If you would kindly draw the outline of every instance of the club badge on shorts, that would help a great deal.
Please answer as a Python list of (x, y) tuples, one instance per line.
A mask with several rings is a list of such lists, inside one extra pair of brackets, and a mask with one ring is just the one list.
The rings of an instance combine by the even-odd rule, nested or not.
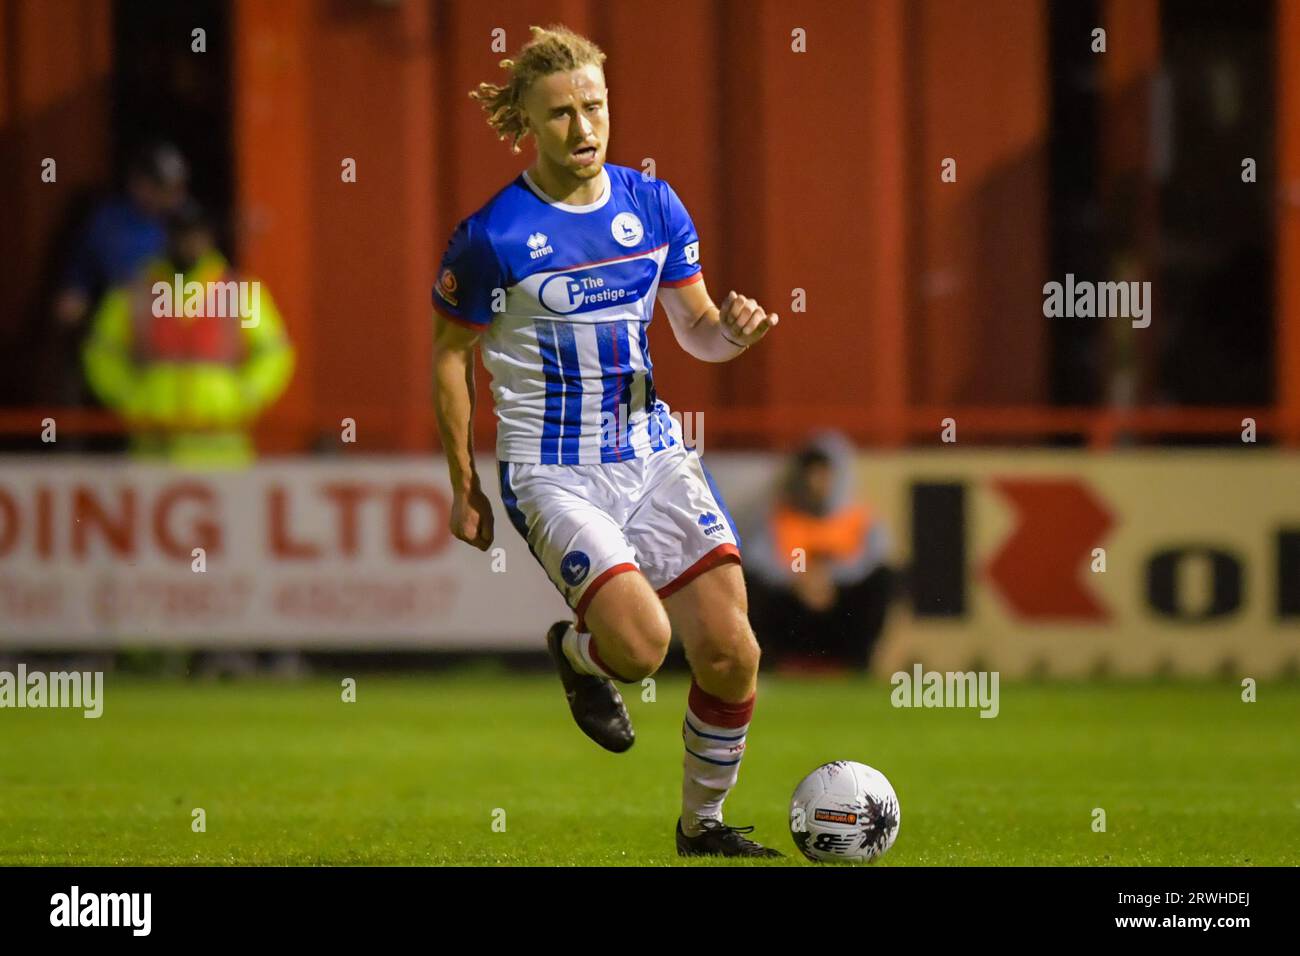
[(576, 550), (567, 553), (561, 561), (560, 570), (563, 580), (571, 587), (575, 587), (582, 583), (590, 571), (590, 559), (584, 552)]

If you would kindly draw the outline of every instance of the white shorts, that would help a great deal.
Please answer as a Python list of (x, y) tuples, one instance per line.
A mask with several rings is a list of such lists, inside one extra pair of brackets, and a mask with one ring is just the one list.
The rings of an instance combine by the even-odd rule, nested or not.
[(620, 572), (640, 570), (660, 597), (668, 596), (711, 567), (731, 561), (740, 562), (739, 537), (721, 497), (698, 455), (679, 443), (645, 457), (617, 463), (573, 464), (498, 463), (502, 498), (512, 523), (578, 617), (578, 630), (586, 630), (582, 615), (601, 585)]

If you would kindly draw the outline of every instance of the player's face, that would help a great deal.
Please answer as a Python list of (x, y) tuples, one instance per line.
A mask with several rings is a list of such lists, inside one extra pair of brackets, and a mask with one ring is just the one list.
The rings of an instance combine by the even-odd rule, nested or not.
[(551, 74), (534, 82), (525, 96), (524, 105), (530, 128), (536, 138), (539, 160), (554, 168), (562, 169), (577, 179), (590, 179), (598, 176), (605, 161), (609, 132), (608, 94), (602, 70), (598, 66), (590, 65), (576, 70)]

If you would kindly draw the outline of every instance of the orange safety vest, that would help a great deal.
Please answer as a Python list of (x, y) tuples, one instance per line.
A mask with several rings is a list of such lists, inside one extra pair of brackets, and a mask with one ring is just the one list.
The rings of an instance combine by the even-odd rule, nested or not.
[[(141, 365), (160, 363), (206, 363), (237, 367), (247, 359), (247, 344), (241, 328), (241, 316), (184, 316), (184, 302), (172, 301), (172, 315), (154, 316), (154, 284), (159, 281), (172, 282), (173, 276), (147, 276), (138, 284), (132, 299), (131, 315), (132, 327), (132, 352), (134, 361)], [(238, 276), (229, 270), (209, 280), (215, 282), (238, 281)]]
[(843, 560), (851, 559), (861, 551), (863, 538), (873, 519), (870, 510), (863, 505), (853, 504), (827, 516), (817, 516), (782, 505), (776, 508), (772, 521), (774, 543), (780, 560), (788, 561), (795, 548), (802, 548), (807, 556)]

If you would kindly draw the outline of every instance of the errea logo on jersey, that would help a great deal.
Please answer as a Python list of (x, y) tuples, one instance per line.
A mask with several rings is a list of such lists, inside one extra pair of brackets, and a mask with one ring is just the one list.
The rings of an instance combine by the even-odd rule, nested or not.
[(539, 232), (535, 232), (528, 237), (527, 244), (530, 250), (530, 258), (535, 260), (549, 254), (553, 253), (553, 247), (548, 244), (548, 237), (544, 234)]

